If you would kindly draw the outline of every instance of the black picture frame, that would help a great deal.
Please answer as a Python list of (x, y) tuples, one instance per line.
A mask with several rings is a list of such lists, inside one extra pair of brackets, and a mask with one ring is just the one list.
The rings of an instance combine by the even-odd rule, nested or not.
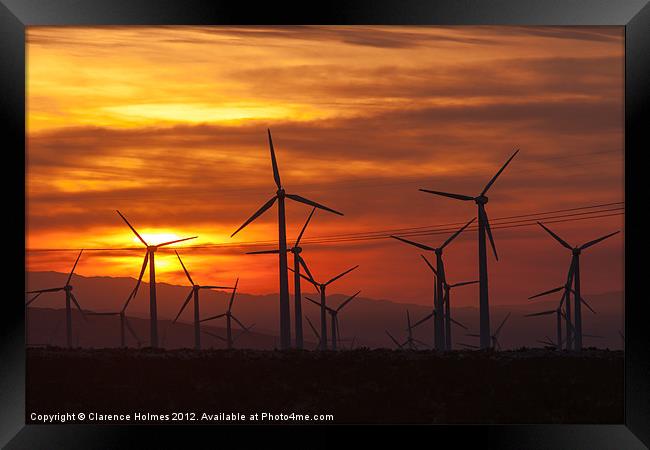
[[(244, 428), (188, 427), (73, 425), (25, 425), (25, 365), (23, 284), (15, 281), (25, 277), (19, 266), (25, 259), (25, 177), (25, 27), (32, 25), (79, 25), (320, 24), (487, 25), (617, 25), (625, 27), (625, 194), (626, 200), (625, 243), (625, 330), (625, 418), (622, 424), (598, 425), (486, 425), (418, 427), (439, 445), (446, 441), (457, 447), (480, 443), (483, 448), (510, 448), (633, 449), (650, 447), (650, 362), (647, 345), (650, 341), (641, 282), (644, 268), (641, 252), (649, 247), (640, 226), (645, 192), (641, 177), (643, 151), (650, 149), (648, 110), (650, 102), (650, 0), (451, 0), (425, 1), (354, 0), (313, 3), (237, 2), (198, 0), (0, 0), (0, 111), (2, 134), (5, 225), (10, 225), (5, 242), (6, 279), (2, 283), (10, 292), (3, 299), (0, 352), (0, 444), (9, 448), (170, 448), (179, 438), (185, 447), (191, 445), (187, 438), (206, 438), (215, 445), (231, 445)], [(266, 427), (261, 431), (267, 440), (278, 436), (283, 427)], [(371, 436), (381, 436), (386, 428), (373, 427)]]

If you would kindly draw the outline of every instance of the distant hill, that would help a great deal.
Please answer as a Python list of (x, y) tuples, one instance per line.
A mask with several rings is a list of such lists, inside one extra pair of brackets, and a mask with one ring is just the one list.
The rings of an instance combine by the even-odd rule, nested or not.
[[(412, 319), (417, 320), (430, 313), (432, 307), (366, 298), (359, 296), (340, 312), (340, 327), (343, 338), (355, 338), (355, 345), (373, 348), (393, 346), (385, 334), (386, 329), (400, 339), (406, 336), (406, 308), (410, 312)], [(552, 301), (530, 301), (523, 299), (520, 304), (491, 306), (491, 325), (495, 329), (508, 312), (513, 313), (500, 334), (501, 347), (540, 346), (535, 341), (547, 335), (555, 339), (555, 316), (530, 318), (522, 317), (528, 313), (554, 309), (560, 296), (550, 296)], [(266, 349), (275, 347), (277, 341), (278, 313), (278, 296), (238, 293), (232, 312), (246, 325), (257, 324), (252, 332), (241, 337), (236, 346), (240, 347)], [(192, 305), (188, 306), (177, 323), (171, 327), (171, 322), (190, 291), (189, 287), (157, 283), (160, 340), (169, 348), (188, 347), (193, 346)], [(586, 334), (602, 335), (603, 339), (585, 338), (585, 344), (600, 347), (621, 348), (621, 340), (617, 332), (622, 328), (622, 293), (609, 293), (586, 297), (598, 314), (583, 310), (583, 329)], [(137, 280), (124, 277), (86, 277), (75, 275), (72, 282), (75, 295), (84, 309), (96, 311), (119, 311)], [(65, 332), (63, 319), (64, 293), (49, 293), (43, 295), (30, 306), (30, 344), (47, 344), (54, 334), (53, 343), (63, 345)], [(115, 346), (119, 344), (119, 318), (90, 316), (84, 322), (79, 314), (74, 314), (73, 319), (79, 345), (90, 347)], [(148, 304), (149, 285), (143, 282), (137, 297), (131, 302), (127, 311), (132, 326), (145, 347), (149, 339)], [(201, 291), (201, 317), (224, 313), (230, 293), (220, 291)], [(64, 284), (67, 274), (52, 272), (28, 272), (27, 277), (29, 290), (60, 286)], [(452, 308), (452, 316), (474, 332), (478, 332), (478, 309), (473, 307)], [(427, 322), (416, 329), (416, 337), (426, 342), (431, 342), (433, 323)], [(302, 310), (318, 328), (319, 312), (318, 307), (305, 300)], [(453, 342), (477, 343), (474, 338), (464, 336), (466, 330), (453, 326)], [(225, 321), (204, 322), (209, 331), (225, 337)], [(315, 347), (317, 340), (305, 322), (304, 331), (307, 349)], [(207, 346), (223, 347), (223, 342), (204, 334), (203, 343)], [(338, 306), (346, 297), (340, 294), (328, 295), (328, 305)], [(136, 346), (136, 342), (128, 336), (130, 346)]]

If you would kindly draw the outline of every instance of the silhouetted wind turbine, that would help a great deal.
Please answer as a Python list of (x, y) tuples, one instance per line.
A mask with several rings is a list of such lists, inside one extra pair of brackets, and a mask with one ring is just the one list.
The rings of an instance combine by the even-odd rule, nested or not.
[(425, 343), (414, 338), (412, 332), (415, 326), (411, 325), (410, 313), (407, 308), (406, 312), (407, 320), (407, 338), (405, 342), (400, 344), (386, 329), (385, 332), (393, 342), (399, 349), (403, 349), (406, 345), (411, 350), (417, 350), (417, 343), (429, 348), (431, 347)]
[[(358, 291), (343, 302), (335, 309), (334, 308), (326, 307), (326, 310), (330, 313), (331, 319), (331, 334), (332, 350), (337, 350), (337, 344), (340, 337), (339, 329), (338, 314), (341, 310), (344, 307), (358, 295), (362, 291)], [(318, 306), (320, 306), (320, 303), (308, 297), (304, 297), (308, 300)]]
[[(450, 327), (451, 322), (452, 323), (466, 330), (468, 330), (466, 326), (450, 317), (447, 313), (443, 313), (447, 328)], [(412, 328), (415, 328), (433, 317), (436, 317), (437, 312), (434, 310), (429, 314), (415, 323)], [(451, 346), (449, 346), (448, 350), (451, 350)], [(451, 340), (448, 341), (451, 342)]]
[(180, 256), (176, 250), (175, 253), (192, 287), (190, 292), (181, 307), (177, 315), (171, 324), (177, 323), (176, 322), (192, 297), (193, 297), (194, 315), (194, 325), (195, 347), (196, 351), (201, 349), (200, 336), (200, 324), (199, 301), (199, 291), (202, 289), (237, 289), (235, 284), (235, 288), (224, 286), (204, 285), (204, 286), (194, 283)]
[[(508, 313), (492, 335), (490, 336), (491, 344), (490, 348), (497, 350), (502, 349), (498, 340), (499, 333), (500, 333), (504, 325), (512, 313)], [(477, 337), (481, 338), (481, 334), (468, 334), (465, 336)]]
[[(127, 303), (120, 311), (112, 312), (87, 312), (87, 315), (98, 316), (119, 316), (120, 322), (120, 347), (125, 348), (126, 346), (126, 335), (125, 331), (127, 330), (135, 340), (138, 346), (140, 346), (141, 342), (139, 338), (131, 326), (125, 313), (126, 305), (128, 305), (128, 300)], [(129, 299), (130, 301), (131, 296), (130, 294)]]
[(170, 241), (155, 245), (149, 245), (122, 214), (118, 209), (117, 212), (120, 216), (146, 248), (146, 251), (140, 274), (136, 285), (134, 291), (136, 295), (144, 273), (149, 262), (150, 270), (149, 276), (150, 298), (150, 337), (151, 347), (158, 348), (158, 332), (157, 315), (156, 292), (155, 265), (154, 255), (158, 248), (172, 244), (196, 238), (197, 236)]
[(200, 320), (202, 322), (220, 318), (226, 317), (227, 333), (227, 348), (232, 350), (234, 341), (232, 335), (232, 319), (239, 324), (244, 331), (248, 328), (232, 314), (232, 309), (237, 289), (239, 279), (237, 279), (230, 298), (227, 310), (225, 313), (213, 316)]
[[(393, 235), (391, 237), (424, 250), (435, 252), (436, 258), (436, 263), (437, 271), (434, 309), (436, 313), (434, 321), (434, 345), (436, 350), (443, 350), (446, 348), (445, 341), (445, 335), (443, 317), (444, 317), (443, 308), (443, 285), (446, 281), (444, 264), (442, 256), (444, 248), (448, 245), (476, 219), (474, 217), (462, 227), (449, 237), (441, 246), (436, 248)], [(427, 262), (433, 271), (434, 268)]]
[[(563, 286), (557, 287), (532, 296), (528, 299), (533, 299), (557, 292), (561, 290), (563, 291), (559, 305), (553, 312), (557, 314), (558, 337), (558, 342), (562, 342), (561, 333), (561, 322), (560, 317), (564, 317), (566, 325), (566, 337), (567, 349), (571, 350), (571, 337), (574, 333), (570, 318), (570, 307), (569, 303), (570, 297), (570, 293), (575, 293), (571, 286), (572, 281), (574, 264), (572, 262), (567, 278), (566, 284)], [(581, 297), (581, 302), (584, 303), (587, 308), (595, 314), (595, 310)], [(562, 310), (563, 303), (566, 310), (566, 315)], [(534, 316), (546, 314), (538, 313)]]
[(279, 252), (280, 315), (280, 343), (281, 349), (288, 349), (291, 343), (290, 314), (288, 283), (288, 274), (286, 234), (285, 201), (285, 197), (295, 201), (328, 211), (342, 216), (344, 214), (298, 195), (286, 193), (282, 186), (274, 149), (270, 130), (267, 130), (269, 142), (274, 181), (277, 187), (277, 193), (237, 229), (231, 236), (232, 237), (270, 208), (277, 199), (278, 205)]
[(36, 295), (26, 302), (25, 306), (27, 307), (31, 304), (43, 293), (65, 291), (66, 321), (66, 341), (68, 349), (72, 347), (72, 325), (71, 304), (71, 300), (80, 312), (83, 318), (85, 319), (85, 314), (73, 293), (72, 294), (73, 287), (70, 283), (76, 267), (83, 252), (83, 248), (79, 253), (79, 254), (67, 279), (65, 285), (61, 287), (28, 291), (27, 294), (35, 293)]
[[(303, 336), (301, 302), (301, 292), (300, 267), (302, 266), (307, 274), (311, 277), (311, 274), (304, 260), (301, 255), (302, 249), (299, 245), (302, 237), (312, 217), (316, 210), (315, 206), (307, 219), (295, 243), (292, 247), (286, 250), (292, 253), (294, 266), (293, 270), (294, 274), (294, 306), (295, 328), (295, 340), (296, 348), (303, 349)], [(247, 252), (247, 254), (279, 254), (279, 249), (269, 250)]]
[(454, 288), (465, 286), (478, 283), (478, 279), (473, 281), (468, 281), (449, 284), (445, 281), (443, 285), (444, 291), (444, 310), (445, 324), (446, 338), (445, 336), (446, 348), (448, 350), (452, 350), (452, 336), (450, 323), (452, 319), (451, 317), (450, 296), (451, 290)]
[(489, 307), (487, 260), (486, 242), (485, 237), (487, 232), (496, 260), (498, 257), (489, 222), (485, 207), (488, 202), (487, 192), (499, 176), (517, 154), (520, 150), (516, 150), (513, 154), (492, 178), (487, 184), (481, 193), (475, 197), (464, 195), (424, 189), (420, 189), (420, 191), (464, 201), (473, 201), (477, 204), (478, 210), (478, 242), (480, 295), (479, 299), (480, 315), (480, 347), (484, 349), (491, 346)]
[[(606, 239), (619, 233), (619, 231), (614, 232), (588, 242), (580, 246), (572, 247), (564, 240), (539, 221), (539, 225), (563, 246), (572, 252), (572, 258), (569, 279), (573, 281), (573, 288), (572, 292), (574, 295), (575, 326), (574, 324), (575, 334), (574, 346), (579, 352), (582, 348), (582, 328), (581, 305), (584, 301), (581, 295), (580, 270), (580, 256), (582, 251)], [(567, 296), (567, 311), (570, 315), (570, 298)], [(569, 285), (572, 283), (569, 280)]]
[(312, 278), (314, 277), (307, 277), (302, 274), (298, 275), (313, 284), (320, 293), (321, 303), (320, 301), (321, 311), (321, 350), (327, 350), (327, 334), (326, 313), (327, 309), (326, 300), (326, 290), (327, 286), (355, 269), (359, 267), (359, 265), (357, 265), (343, 272), (324, 283), (319, 283)]

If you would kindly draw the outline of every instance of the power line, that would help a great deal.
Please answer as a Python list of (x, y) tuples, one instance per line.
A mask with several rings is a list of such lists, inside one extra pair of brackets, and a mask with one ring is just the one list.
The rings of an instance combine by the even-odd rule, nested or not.
[[(549, 211), (500, 217), (491, 220), (493, 230), (515, 228), (525, 226), (535, 226), (537, 221), (543, 221), (547, 223), (558, 223), (600, 218), (624, 215), (624, 206), (605, 208), (611, 206), (624, 205), (624, 202), (611, 202), (593, 205)], [(399, 234), (405, 236), (425, 236), (443, 234), (455, 231), (457, 227), (449, 228), (466, 223), (464, 222), (449, 223), (420, 227), (402, 228), (398, 229), (337, 234), (313, 237), (302, 241), (306, 244), (318, 244), (365, 241), (389, 238), (391, 234)], [(184, 250), (194, 250), (218, 248), (241, 248), (270, 245), (276, 245), (276, 240), (254, 241), (232, 243), (211, 243), (180, 247)], [(79, 248), (42, 248), (40, 249), (25, 249), (29, 253), (79, 251)], [(142, 247), (107, 248), (88, 248), (84, 251), (142, 251)], [(476, 230), (476, 226), (469, 226), (467, 231)], [(558, 214), (563, 212), (568, 214)]]

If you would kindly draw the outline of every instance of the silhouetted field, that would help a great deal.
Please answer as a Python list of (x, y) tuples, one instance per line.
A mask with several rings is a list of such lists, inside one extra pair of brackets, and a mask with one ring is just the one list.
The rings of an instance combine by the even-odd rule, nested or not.
[(166, 413), (179, 412), (236, 413), (333, 414), (337, 423), (623, 423), (623, 352), (589, 349), (578, 355), (542, 350), (525, 350), (498, 352), (456, 352), (440, 355), (430, 351), (409, 352), (361, 349), (341, 352), (273, 351), (240, 350), (172, 351), (144, 349), (67, 350), (56, 348), (27, 350), (27, 412), (50, 413), (72, 412), (127, 413)]

